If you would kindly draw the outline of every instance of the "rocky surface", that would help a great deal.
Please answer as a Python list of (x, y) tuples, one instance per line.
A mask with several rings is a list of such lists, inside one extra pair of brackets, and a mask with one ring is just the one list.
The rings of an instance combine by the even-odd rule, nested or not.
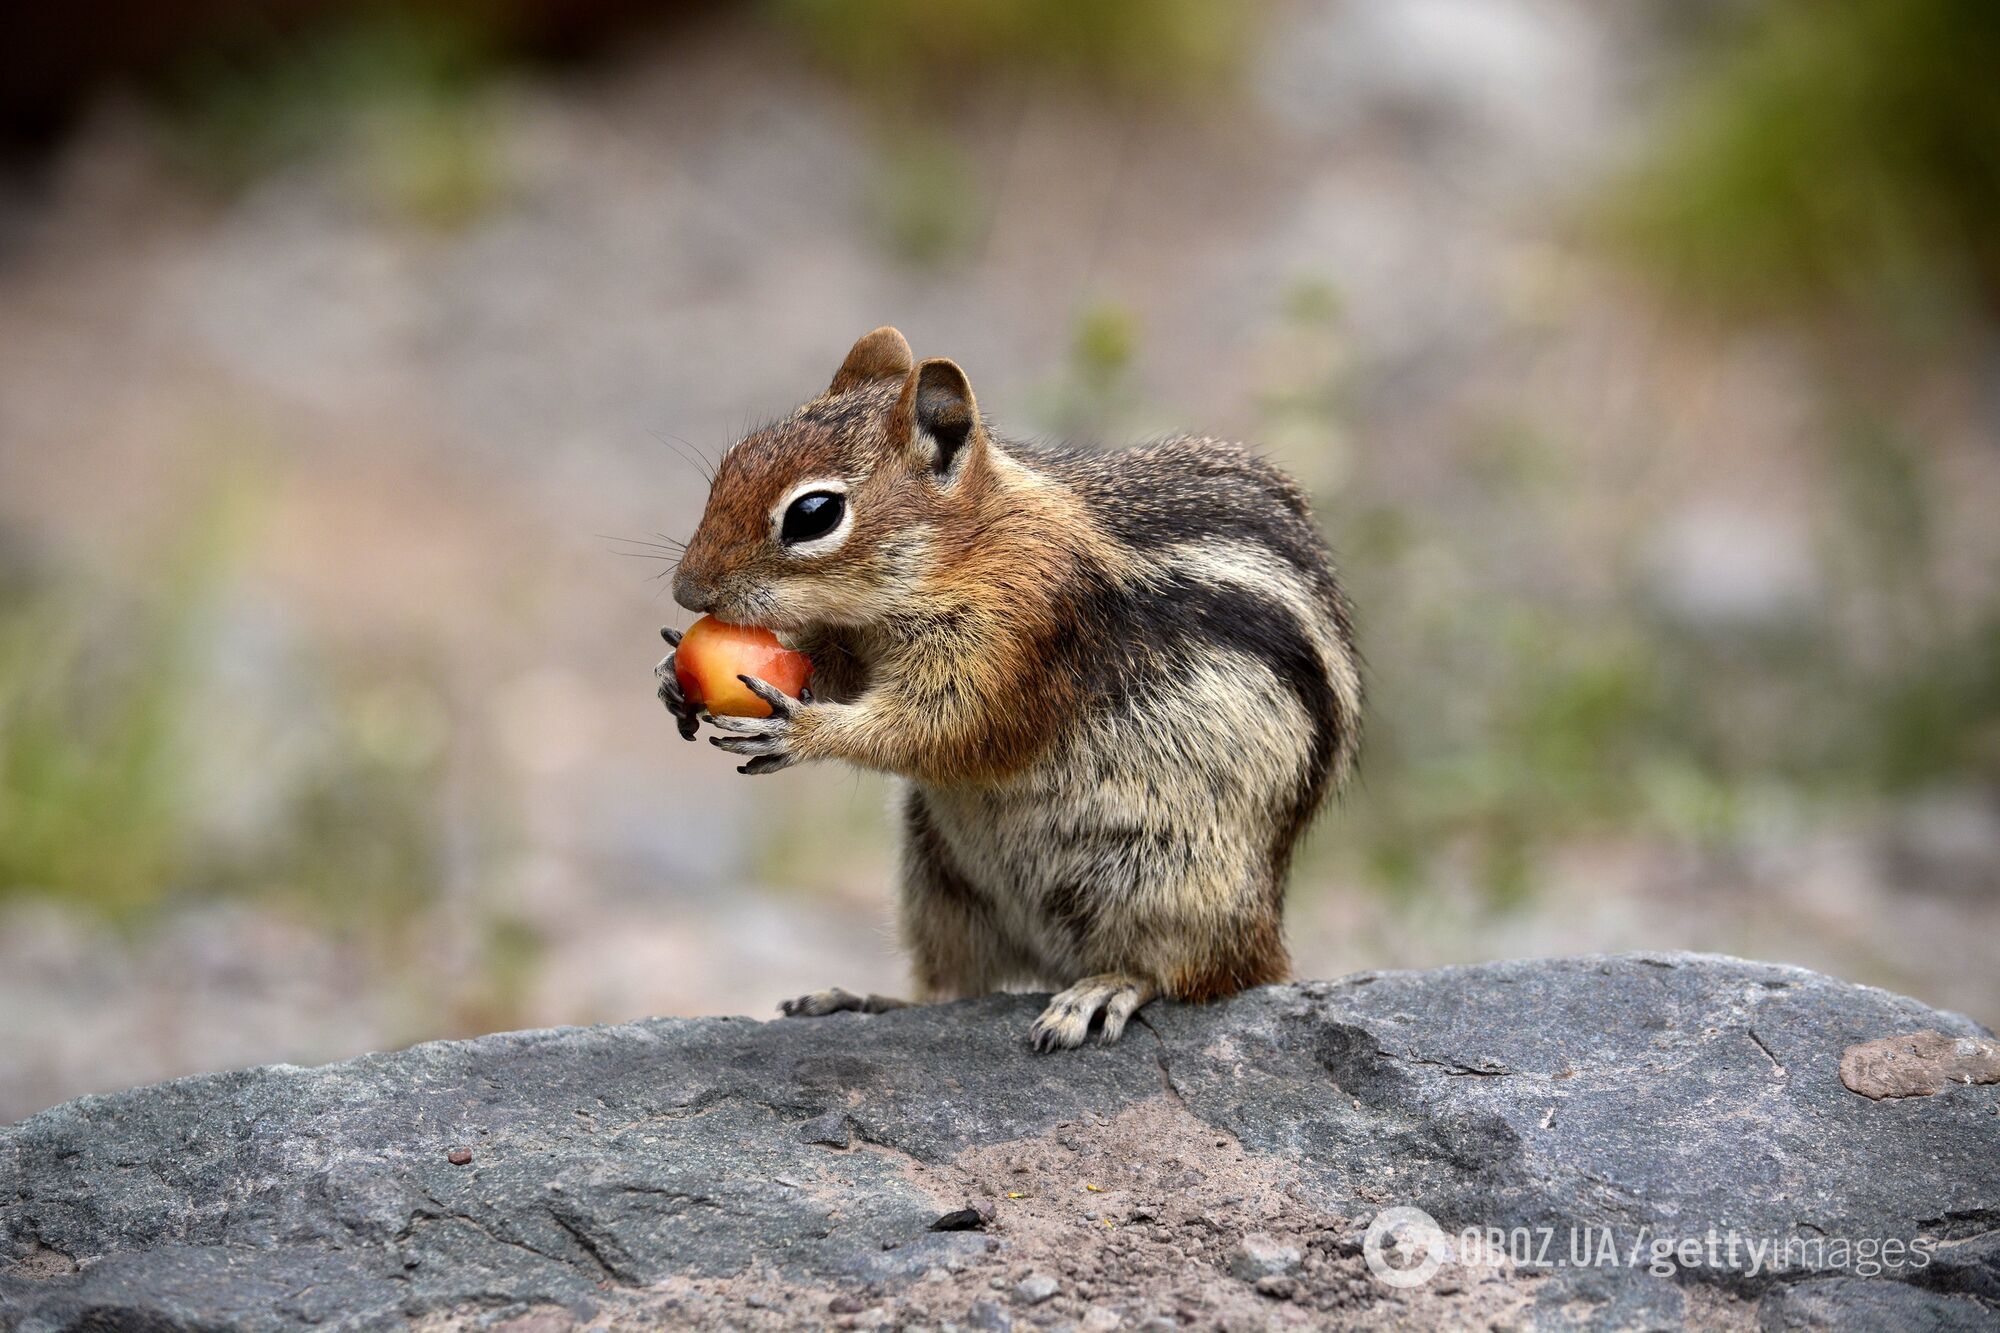
[[(812, 1020), (669, 1019), (436, 1043), (317, 1069), (276, 1066), (85, 1098), (0, 1131), (0, 1326), (22, 1330), (443, 1327), (1025, 1327), (1508, 1326), (1990, 1327), (2000, 1316), (2000, 1086), (1953, 1085), (1931, 1096), (1872, 1100), (1842, 1086), (1841, 1052), (1858, 1043), (1923, 1030), (1980, 1038), (1977, 1025), (1910, 1000), (1791, 968), (1665, 953), (1512, 963), (1267, 988), (1204, 1009), (1154, 1004), (1120, 1045), (1037, 1057), (1024, 1040), (1038, 1001), (1004, 996), (934, 1008)], [(1401, 1288), (1372, 1275), (1368, 1223), (1398, 1206), (1426, 1209), (1454, 1239), (1430, 1280)], [(1457, 1237), (1465, 1227), (1502, 1229), (1484, 1252)]]

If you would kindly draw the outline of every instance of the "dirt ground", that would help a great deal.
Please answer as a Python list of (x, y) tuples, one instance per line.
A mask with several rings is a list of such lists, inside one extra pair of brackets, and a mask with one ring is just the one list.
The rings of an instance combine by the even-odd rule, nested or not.
[[(1371, 1216), (1338, 1216), (1315, 1207), (1295, 1175), (1274, 1159), (1246, 1152), (1165, 1095), (1107, 1119), (1060, 1125), (1046, 1135), (966, 1152), (945, 1166), (929, 1166), (895, 1153), (902, 1171), (937, 1200), (941, 1217), (965, 1209), (981, 1214), (979, 1228), (904, 1264), (884, 1255), (899, 1277), (803, 1286), (765, 1268), (720, 1278), (677, 1278), (644, 1290), (609, 1290), (593, 1313), (545, 1308), (448, 1313), (426, 1321), (433, 1333), (570, 1333), (574, 1330), (713, 1329), (1068, 1329), (1089, 1333), (1194, 1329), (1241, 1333), (1315, 1328), (1501, 1330), (1520, 1327), (1549, 1279), (1503, 1267), (1446, 1267), (1421, 1288), (1395, 1290), (1372, 1277), (1361, 1244)], [(1717, 1292), (1686, 1292), (1690, 1317), (1719, 1330), (1754, 1326), (1750, 1308)], [(842, 1152), (888, 1151), (860, 1142)]]

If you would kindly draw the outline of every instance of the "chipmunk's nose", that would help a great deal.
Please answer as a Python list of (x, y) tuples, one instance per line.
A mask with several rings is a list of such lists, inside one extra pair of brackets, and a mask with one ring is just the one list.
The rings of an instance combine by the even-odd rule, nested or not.
[(711, 611), (718, 594), (715, 584), (696, 570), (687, 569), (685, 562), (674, 578), (673, 592), (676, 602), (684, 608), (692, 612), (705, 614)]

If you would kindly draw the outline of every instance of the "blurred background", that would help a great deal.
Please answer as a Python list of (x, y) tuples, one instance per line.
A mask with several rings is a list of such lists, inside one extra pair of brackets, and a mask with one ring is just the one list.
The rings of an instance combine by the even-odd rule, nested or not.
[(87, 1091), (245, 1062), (326, 1060), (430, 1037), (657, 1014), (754, 1013), (820, 985), (899, 992), (886, 783), (828, 767), (744, 780), (710, 747), (683, 745), (652, 695), (659, 624), (685, 624), (649, 542), (690, 532), (706, 495), (700, 460), (823, 386), (854, 336), (884, 322), (963, 364), (1003, 431), (1098, 444), (1188, 429), (1258, 440), (1311, 487), (1358, 604), (1373, 698), (1362, 780), (1300, 861), (1289, 919), (1303, 975), (1582, 950), (1691, 947), (1801, 963), (2000, 1023), (2000, 9), (1986, 0), (1262, 0), (765, 0), (664, 6), (569, 0), (360, 5), (343, 0), (82, 0), (13, 16), (0, 75), (0, 1121)]

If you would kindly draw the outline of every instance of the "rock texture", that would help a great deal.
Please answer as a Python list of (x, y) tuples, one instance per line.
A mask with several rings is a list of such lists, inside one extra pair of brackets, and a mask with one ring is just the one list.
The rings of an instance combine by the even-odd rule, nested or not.
[[(1958, 1038), (1986, 1035), (1966, 1019), (1796, 969), (1691, 955), (1627, 955), (1382, 974), (1264, 989), (1209, 1007), (1150, 1006), (1120, 1045), (1037, 1057), (1024, 1040), (1038, 1001), (1020, 996), (817, 1021), (661, 1020), (436, 1043), (317, 1069), (275, 1066), (81, 1099), (0, 1131), (0, 1325), (23, 1330), (442, 1326), (1081, 1327), (1458, 1324), (1556, 1328), (1702, 1325), (1991, 1327), (2000, 1317), (2000, 1087), (1955, 1085), (1928, 1096), (1874, 1101), (1843, 1086), (1839, 1061), (1850, 1045), (1928, 1029)], [(1396, 1205), (1425, 1209), (1446, 1230), (1501, 1228), (1498, 1254), (1459, 1246), (1433, 1279), (1401, 1289), (1370, 1276), (1366, 1223)], [(1730, 1236), (1796, 1247), (1785, 1271), (1726, 1249)], [(1286, 1255), (1281, 1268), (1234, 1274), (1249, 1251)], [(1661, 1260), (1657, 1243), (1704, 1243), (1704, 1254)]]

